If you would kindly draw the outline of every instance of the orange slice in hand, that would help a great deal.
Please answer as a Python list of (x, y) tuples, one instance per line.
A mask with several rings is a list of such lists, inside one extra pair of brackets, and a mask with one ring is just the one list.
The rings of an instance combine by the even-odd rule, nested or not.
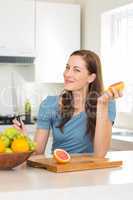
[(69, 154), (69, 153), (62, 149), (55, 149), (53, 153), (53, 156), (55, 160), (59, 163), (68, 163), (69, 162), (71, 158)]
[(121, 82), (118, 82), (109, 86), (108, 90), (111, 91), (112, 91), (112, 87), (113, 88), (118, 91), (118, 92), (123, 90), (125, 86), (124, 82), (120, 81)]

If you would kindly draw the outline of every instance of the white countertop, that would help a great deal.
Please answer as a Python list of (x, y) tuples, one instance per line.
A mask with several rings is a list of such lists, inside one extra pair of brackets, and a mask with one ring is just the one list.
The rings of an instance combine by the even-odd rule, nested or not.
[(131, 142), (133, 142), (133, 136), (126, 135), (128, 136), (124, 135), (112, 135), (112, 139), (124, 141)]
[(113, 128), (112, 131), (112, 139), (123, 141), (130, 142), (132, 143), (133, 141), (133, 130), (127, 129)]
[[(84, 199), (89, 199), (89, 197), (95, 199), (110, 200), (115, 199), (119, 200), (132, 199), (133, 193), (133, 151), (119, 151), (117, 152), (109, 152), (107, 157), (111, 157), (119, 160), (123, 160), (123, 166), (118, 168), (103, 169), (80, 171), (76, 172), (58, 173), (50, 172), (46, 170), (27, 167), (24, 165), (21, 166), (9, 171), (0, 171), (0, 199), (2, 200), (6, 199), (15, 200), (19, 197), (19, 200), (24, 199), (35, 199), (39, 197), (45, 197), (45, 199), (63, 199), (61, 200), (68, 199)], [(99, 198), (99, 194), (100, 194), (102, 198)]]
[[(27, 132), (29, 135), (32, 134), (34, 134), (36, 130), (36, 124), (26, 124), (25, 127), (26, 125)], [(4, 129), (11, 127), (13, 126), (11, 125), (0, 125), (0, 132), (4, 131)]]

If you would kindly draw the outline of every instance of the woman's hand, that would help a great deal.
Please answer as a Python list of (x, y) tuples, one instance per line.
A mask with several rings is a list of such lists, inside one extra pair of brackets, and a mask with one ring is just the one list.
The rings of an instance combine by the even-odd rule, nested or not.
[(21, 132), (25, 135), (26, 135), (27, 131), (27, 130), (22, 120), (20, 118), (20, 122), (15, 118), (13, 121), (13, 127), (17, 129), (17, 130)]
[(119, 91), (112, 87), (111, 91), (109, 90), (105, 91), (100, 97), (98, 97), (97, 101), (98, 99), (98, 104), (103, 104), (103, 105), (108, 103), (110, 101), (108, 100), (116, 99), (123, 96), (123, 93), (120, 91)]

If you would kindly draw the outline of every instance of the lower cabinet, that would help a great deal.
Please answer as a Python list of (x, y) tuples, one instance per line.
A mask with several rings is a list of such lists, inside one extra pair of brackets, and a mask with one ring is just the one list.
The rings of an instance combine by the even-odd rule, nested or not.
[(112, 142), (110, 150), (113, 151), (120, 151), (133, 150), (133, 142), (125, 141), (116, 139), (112, 139)]

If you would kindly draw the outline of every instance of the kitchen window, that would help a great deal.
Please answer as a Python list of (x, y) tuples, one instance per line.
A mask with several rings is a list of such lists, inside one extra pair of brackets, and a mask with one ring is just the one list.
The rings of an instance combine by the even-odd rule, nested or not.
[(122, 113), (129, 114), (132, 116), (132, 125), (133, 123), (133, 75), (132, 71), (133, 65), (133, 3), (107, 12), (102, 14), (101, 19), (101, 52), (103, 67), (104, 82), (106, 87), (107, 86), (118, 81), (124, 81), (126, 85), (123, 98), (122, 98), (116, 102), (118, 102), (117, 109), (118, 107), (118, 112)]

